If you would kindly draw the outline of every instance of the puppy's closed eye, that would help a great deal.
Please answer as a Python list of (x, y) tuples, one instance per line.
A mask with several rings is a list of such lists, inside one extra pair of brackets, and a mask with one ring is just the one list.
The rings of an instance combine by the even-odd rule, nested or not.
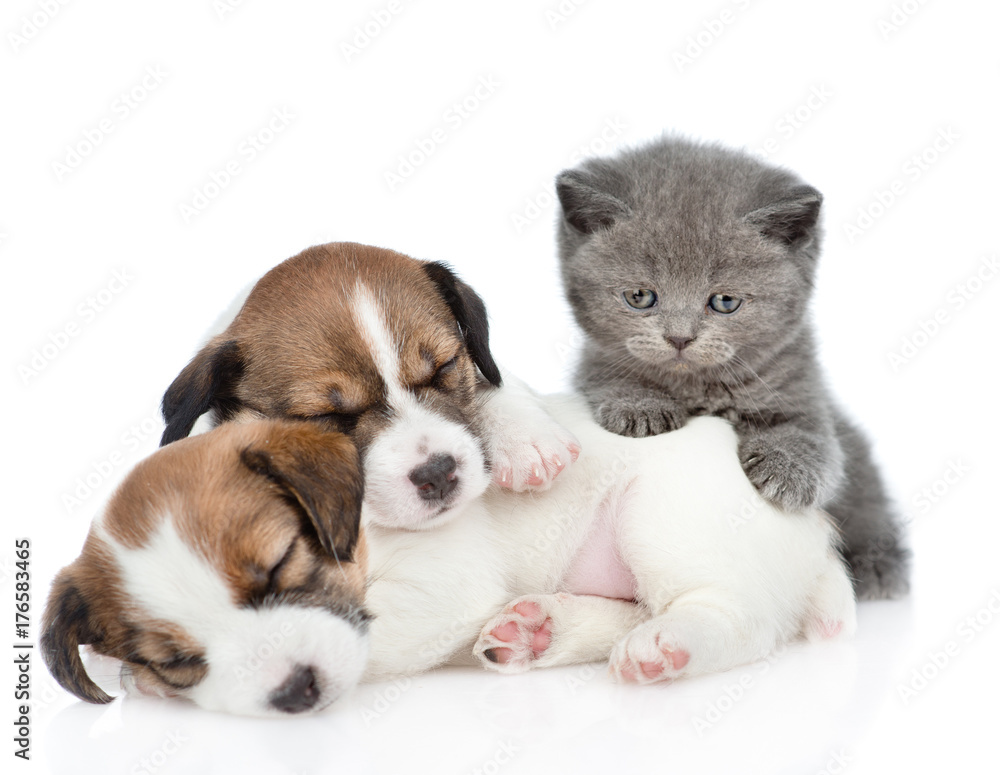
[(458, 356), (456, 355), (443, 363), (437, 367), (431, 377), (429, 384), (432, 387), (439, 390), (443, 390), (447, 388), (446, 379), (448, 375), (455, 371), (458, 364)]
[(287, 569), (297, 546), (298, 538), (294, 538), (286, 550), (279, 559), (268, 568), (255, 564), (250, 568), (254, 578), (254, 587), (251, 600), (258, 602), (278, 592), (282, 573)]
[(289, 419), (327, 423), (332, 429), (345, 434), (351, 434), (355, 429), (362, 415), (371, 408), (365, 401), (360, 400), (358, 396), (354, 396), (351, 401), (346, 400), (342, 391), (336, 388), (331, 388), (320, 405), (311, 410), (292, 412)]
[(141, 661), (137, 659), (133, 661), (149, 669), (155, 676), (172, 689), (181, 690), (190, 688), (198, 684), (204, 677), (207, 672), (207, 664), (201, 655), (179, 653), (164, 661)]
[(345, 434), (351, 434), (355, 429), (360, 419), (362, 412), (352, 412), (334, 411), (311, 417), (310, 419), (315, 420), (317, 419), (332, 424), (333, 428), (338, 431)]
[(186, 639), (178, 639), (177, 633), (156, 629), (143, 629), (136, 625), (134, 637), (130, 644), (130, 650), (124, 657), (125, 661), (133, 667), (134, 675), (139, 676), (138, 670), (144, 669), (148, 672), (144, 686), (149, 686), (150, 676), (169, 690), (178, 691), (190, 688), (200, 682), (207, 673), (207, 662), (195, 643), (185, 643)]

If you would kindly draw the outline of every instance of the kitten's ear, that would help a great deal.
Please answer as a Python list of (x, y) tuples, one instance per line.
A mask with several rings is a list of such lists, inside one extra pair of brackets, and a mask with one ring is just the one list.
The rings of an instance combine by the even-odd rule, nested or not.
[(579, 232), (589, 234), (601, 228), (608, 228), (616, 221), (631, 215), (631, 210), (627, 204), (615, 196), (601, 189), (598, 179), (591, 173), (576, 169), (561, 172), (556, 178), (556, 189), (566, 221)]
[(790, 246), (796, 246), (812, 238), (818, 219), (822, 198), (820, 192), (811, 186), (801, 185), (793, 188), (779, 200), (753, 211), (745, 216), (745, 220), (759, 229), (765, 236), (779, 241)]

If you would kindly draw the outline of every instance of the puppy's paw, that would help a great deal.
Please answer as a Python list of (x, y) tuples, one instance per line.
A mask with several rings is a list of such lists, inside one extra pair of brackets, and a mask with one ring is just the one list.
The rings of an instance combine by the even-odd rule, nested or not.
[(803, 627), (803, 636), (811, 642), (819, 642), (845, 638), (852, 634), (849, 629), (845, 629), (845, 620), (826, 617), (814, 617), (807, 620)]
[(533, 420), (497, 428), (490, 447), (492, 478), (498, 486), (518, 492), (548, 489), (556, 477), (579, 457), (580, 445), (574, 435), (543, 413), (539, 413)]
[(810, 596), (809, 606), (803, 620), (802, 634), (806, 639), (814, 642), (850, 638), (857, 630), (857, 607), (851, 582), (836, 551), (831, 551), (828, 569), (817, 578)]
[(543, 598), (536, 596), (519, 597), (507, 605), (501, 613), (485, 625), (473, 649), (473, 653), (486, 668), (500, 672), (511, 673), (523, 672), (531, 668), (533, 663), (543, 655), (551, 643), (553, 622), (546, 610)]
[(788, 511), (800, 511), (818, 506), (822, 483), (820, 473), (809, 466), (803, 457), (797, 456), (782, 448), (771, 444), (765, 439), (759, 437), (746, 440), (740, 446), (740, 460), (748, 479), (767, 500)]
[(609, 661), (609, 671), (612, 677), (620, 682), (644, 684), (671, 681), (683, 675), (691, 657), (691, 653), (680, 644), (678, 638), (655, 622), (649, 622), (636, 628), (615, 645)]
[(641, 397), (612, 395), (604, 399), (596, 408), (596, 418), (604, 428), (616, 434), (631, 437), (642, 437), (653, 436), (678, 429), (686, 423), (687, 415), (681, 406), (668, 397), (647, 394)]

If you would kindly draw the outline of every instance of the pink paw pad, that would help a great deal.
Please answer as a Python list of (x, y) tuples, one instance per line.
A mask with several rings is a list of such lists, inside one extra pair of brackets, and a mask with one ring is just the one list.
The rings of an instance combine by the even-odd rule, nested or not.
[(498, 640), (507, 643), (516, 639), (519, 631), (519, 627), (518, 623), (514, 621), (510, 621), (503, 625), (497, 627), (490, 633)]
[(552, 619), (544, 616), (540, 605), (530, 601), (521, 601), (506, 612), (508, 616), (516, 617), (494, 627), (489, 634), (496, 640), (509, 646), (497, 646), (485, 650), (483, 654), (489, 661), (499, 664), (507, 664), (513, 661), (525, 663), (541, 657), (551, 642), (552, 634)]
[(831, 639), (837, 636), (841, 631), (843, 627), (843, 622), (839, 620), (822, 620), (817, 627), (818, 632), (820, 636), (826, 639)]
[(657, 662), (641, 662), (639, 666), (642, 673), (647, 679), (655, 679), (664, 671), (664, 664)]
[(621, 669), (621, 677), (627, 682), (642, 682), (662, 680), (670, 680), (685, 667), (690, 659), (689, 653), (683, 650), (669, 651), (665, 650), (662, 655), (662, 660), (650, 661), (643, 661), (638, 663), (638, 670), (630, 664)]
[(541, 613), (541, 609), (538, 604), (530, 601), (521, 601), (513, 606), (513, 611), (529, 619), (533, 619), (539, 617)]
[(627, 683), (637, 683), (641, 684), (662, 681), (670, 681), (677, 677), (690, 660), (690, 653), (682, 649), (670, 649), (660, 644), (657, 638), (656, 646), (661, 654), (655, 659), (636, 661), (628, 659), (617, 667), (617, 673), (621, 680)]
[(665, 657), (670, 663), (673, 670), (678, 671), (682, 670), (688, 663), (690, 659), (690, 654), (684, 650), (676, 650), (676, 651), (665, 653)]

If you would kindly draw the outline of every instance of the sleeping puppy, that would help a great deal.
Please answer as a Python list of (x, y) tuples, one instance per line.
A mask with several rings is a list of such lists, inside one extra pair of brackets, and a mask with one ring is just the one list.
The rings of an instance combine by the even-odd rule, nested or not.
[(139, 464), (120, 485), (102, 515), (93, 523), (81, 555), (56, 577), (45, 611), (41, 649), (50, 671), (62, 686), (81, 699), (101, 704), (112, 699), (88, 677), (77, 646), (85, 644), (101, 654), (121, 660), (122, 685), (131, 693), (186, 697), (207, 709), (262, 716), (300, 713), (322, 709), (358, 682), (366, 663), (369, 614), (363, 609), (367, 547), (358, 530), (363, 480), (355, 447), (344, 435), (323, 432), (308, 423), (259, 422), (242, 425), (230, 424), (162, 449)]
[[(739, 466), (733, 428), (718, 418), (699, 418), (680, 431), (642, 440), (617, 436), (600, 429), (579, 397), (534, 397), (522, 386), (523, 401), (504, 406), (510, 427), (568, 428), (586, 449), (581, 458), (531, 498), (487, 485), (491, 443), (507, 431), (496, 421), (487, 429), (475, 369), (495, 381), (481, 300), (448, 271), (389, 251), (348, 244), (315, 247), (281, 265), (261, 280), (228, 330), (209, 344), (173, 383), (164, 400), (168, 442), (189, 432), (196, 417), (210, 409), (218, 420), (293, 416), (350, 434), (362, 452), (367, 486), (362, 520), (371, 558), (366, 605), (373, 613), (367, 676), (378, 679), (423, 670), (451, 661), (476, 659), (487, 668), (506, 671), (611, 658), (612, 672), (623, 680), (652, 681), (721, 670), (763, 657), (797, 635), (828, 637), (852, 632), (855, 620), (853, 595), (826, 515), (816, 510), (794, 515), (779, 512), (759, 497)], [(550, 465), (552, 474), (566, 466), (569, 444)], [(491, 402), (504, 391), (485, 391)]]
[(390, 527), (419, 527), (477, 497), (492, 477), (502, 488), (544, 490), (576, 457), (580, 448), (572, 435), (552, 420), (524, 387), (510, 378), (501, 388), (501, 374), (489, 350), (486, 309), (478, 295), (441, 264), (418, 261), (392, 251), (350, 243), (333, 243), (309, 249), (275, 267), (256, 284), (232, 323), (201, 350), (168, 388), (161, 404), (166, 424), (163, 445), (188, 435), (201, 414), (209, 413), (215, 423), (265, 417), (306, 420), (349, 435), (363, 454), (372, 520)]

